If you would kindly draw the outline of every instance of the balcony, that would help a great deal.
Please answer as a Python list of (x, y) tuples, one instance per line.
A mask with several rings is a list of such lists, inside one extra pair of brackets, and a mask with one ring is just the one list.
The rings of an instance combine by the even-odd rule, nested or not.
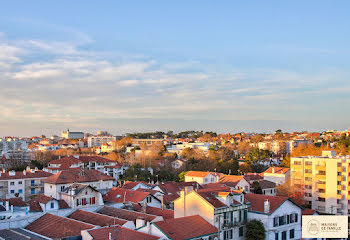
[(326, 166), (324, 165), (317, 165), (316, 164), (315, 169), (319, 171), (319, 170), (324, 171), (326, 170)]
[(243, 220), (241, 221), (231, 221), (227, 222), (222, 225), (222, 229), (228, 229), (239, 226), (246, 224), (247, 220)]
[(35, 183), (30, 185), (31, 188), (44, 187), (44, 184), (42, 183)]

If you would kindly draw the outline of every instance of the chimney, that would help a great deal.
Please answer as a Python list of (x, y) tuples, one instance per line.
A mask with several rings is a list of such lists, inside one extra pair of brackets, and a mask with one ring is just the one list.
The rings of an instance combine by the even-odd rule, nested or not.
[(275, 169), (276, 168), (272, 167), (272, 173), (275, 173)]
[(109, 240), (112, 240), (111, 231), (109, 234)]
[(11, 176), (15, 176), (16, 174), (17, 173), (13, 170), (9, 172), (10, 177)]
[(164, 207), (164, 201), (163, 197), (165, 196), (161, 195), (161, 208), (163, 211)]
[(27, 166), (26, 169), (26, 171), (30, 171), (30, 166)]
[(270, 204), (267, 198), (264, 202), (264, 213), (269, 213), (270, 211)]
[(23, 175), (26, 175), (26, 170), (23, 170)]

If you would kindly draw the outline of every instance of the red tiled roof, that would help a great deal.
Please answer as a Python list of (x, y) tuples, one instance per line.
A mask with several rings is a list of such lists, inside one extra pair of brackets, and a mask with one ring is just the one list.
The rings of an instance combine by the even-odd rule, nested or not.
[(150, 184), (146, 182), (140, 181), (126, 181), (122, 186), (122, 188), (127, 189), (131, 189), (133, 188), (140, 183), (141, 183), (147, 186), (152, 187), (155, 185), (151, 184)]
[(141, 218), (147, 220), (145, 221), (150, 222), (154, 220), (157, 216), (152, 215), (148, 214), (141, 213), (139, 212), (122, 209), (113, 208), (113, 207), (104, 206), (103, 208), (98, 211), (97, 212), (102, 214), (123, 219), (130, 221), (132, 221), (135, 223), (137, 218)]
[(83, 222), (103, 227), (104, 226), (123, 225), (128, 221), (109, 216), (101, 214), (85, 211), (81, 210), (77, 210), (71, 214), (66, 217), (73, 219)]
[(156, 222), (152, 223), (164, 232), (167, 236), (173, 240), (179, 240), (197, 238), (214, 234), (218, 233), (218, 229), (206, 221), (198, 215), (193, 215), (195, 216), (190, 216), (186, 217), (171, 219)]
[(209, 174), (211, 174), (215, 176), (218, 175), (219, 175), (220, 177), (221, 173), (210, 172), (196, 171), (190, 171), (186, 174), (184, 175), (187, 177), (205, 177)]
[[(174, 210), (164, 209), (163, 210), (160, 208), (148, 206), (147, 205), (145, 213), (157, 216), (162, 216), (164, 220), (169, 219), (175, 218), (174, 217)], [(144, 211), (140, 205), (137, 205), (140, 207), (134, 206), (133, 205), (134, 211), (140, 212), (142, 212)]]
[(176, 199), (180, 197), (180, 195), (176, 194), (172, 194), (168, 195), (163, 195), (163, 202), (165, 205), (169, 205), (170, 204)]
[(109, 239), (109, 238), (110, 233), (113, 239), (122, 240), (157, 240), (161, 238), (159, 237), (140, 232), (126, 228), (119, 226), (115, 226), (113, 227), (108, 227), (90, 230), (88, 230), (89, 235), (92, 236), (92, 240), (104, 240)]
[(91, 229), (95, 227), (94, 225), (84, 223), (74, 220), (50, 214), (47, 213), (33, 222), (28, 225), (25, 229), (39, 234), (47, 237), (56, 239), (60, 238), (64, 238), (76, 236), (81, 236), (81, 230)]
[(290, 168), (278, 167), (271, 167), (264, 172), (265, 173), (273, 173), (272, 171), (273, 171), (274, 168), (274, 172), (276, 174), (284, 174), (288, 172), (289, 170), (290, 172)]
[(231, 188), (227, 186), (223, 183), (217, 182), (219, 183), (215, 183), (203, 184), (201, 185), (202, 189), (197, 190), (200, 191), (209, 191), (207, 190), (214, 191), (219, 191), (223, 192), (230, 191), (231, 189)]
[(54, 198), (41, 194), (37, 196), (30, 201), (34, 201), (45, 204), (54, 199)]
[(303, 209), (302, 211), (302, 215), (312, 215), (316, 213), (317, 213), (317, 211), (313, 209)]
[(24, 202), (21, 198), (10, 198), (8, 199), (0, 199), (0, 201), (8, 201), (10, 206), (13, 205), (11, 206), (18, 207), (24, 207), (28, 206), (28, 203)]
[(125, 189), (114, 187), (103, 197), (104, 201), (114, 202), (119, 203), (129, 202), (136, 203), (142, 202), (146, 197), (150, 195), (150, 193), (148, 192), (139, 191), (133, 190)]
[(243, 176), (249, 181), (253, 181), (263, 179), (263, 176), (259, 175), (261, 174), (253, 173), (248, 173)]
[(214, 194), (215, 194), (214, 192), (206, 191), (198, 191), (197, 194), (199, 195), (210, 204), (214, 207), (217, 208), (226, 207), (226, 204), (225, 204), (218, 199)]
[(252, 194), (248, 193), (244, 195), (245, 200), (250, 202), (251, 206), (250, 205), (249, 210), (260, 212), (264, 213), (264, 204), (265, 200), (268, 200), (270, 203), (270, 209), (269, 213), (271, 214), (272, 213), (285, 202), (285, 201), (289, 199), (287, 197), (277, 196), (273, 196), (257, 194)]
[(65, 209), (70, 208), (66, 201), (62, 199), (57, 201), (59, 201), (59, 209)]
[(75, 183), (91, 182), (100, 181), (106, 181), (110, 180), (114, 181), (115, 179), (112, 177), (100, 172), (101, 171), (90, 169), (92, 170), (84, 170), (83, 172), (79, 169), (70, 169), (65, 171), (61, 171), (43, 180), (42, 181), (46, 183), (56, 184)]
[(137, 189), (136, 190), (136, 191), (145, 192), (147, 192), (153, 195), (157, 194), (158, 193), (162, 193), (160, 191), (149, 189), (139, 188)]
[[(13, 176), (11, 176), (9, 172), (1, 173), (0, 176), (0, 180), (20, 179), (37, 178), (45, 178), (50, 176), (53, 174), (44, 171), (38, 170), (37, 171), (33, 171), (33, 174), (31, 171), (24, 171), (15, 172), (15, 175)], [(25, 174), (23, 173), (25, 172)]]
[(65, 157), (60, 159), (56, 159), (49, 162), (49, 166), (51, 164), (60, 164), (60, 167), (48, 167), (51, 169), (68, 169), (74, 164), (78, 164), (82, 161), (72, 156), (68, 157)]
[(163, 191), (165, 195), (172, 194), (177, 194), (183, 189), (186, 187), (192, 186), (195, 190), (196, 189), (198, 185), (199, 188), (199, 184), (198, 183), (194, 181), (190, 182), (181, 182), (169, 181), (158, 185), (159, 188)]

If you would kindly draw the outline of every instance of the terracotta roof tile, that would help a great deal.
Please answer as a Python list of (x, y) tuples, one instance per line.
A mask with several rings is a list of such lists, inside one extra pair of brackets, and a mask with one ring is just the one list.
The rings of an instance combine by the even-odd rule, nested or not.
[(142, 202), (146, 197), (150, 195), (150, 193), (148, 192), (139, 191), (133, 190), (125, 189), (114, 187), (103, 197), (104, 201), (119, 203), (129, 202), (136, 203)]
[(277, 196), (273, 196), (257, 194), (252, 194), (248, 193), (244, 195), (245, 200), (250, 202), (251, 206), (250, 205), (249, 210), (260, 212), (264, 213), (264, 204), (265, 200), (268, 200), (270, 203), (270, 209), (269, 213), (271, 214), (272, 213), (285, 202), (285, 201), (289, 199), (287, 197)]
[(113, 227), (108, 227), (90, 230), (88, 230), (89, 235), (92, 236), (92, 240), (104, 240), (109, 239), (109, 237), (110, 233), (113, 239), (122, 240), (130, 240), (134, 239), (141, 240), (157, 240), (161, 238), (159, 237), (143, 233), (133, 230), (129, 229), (119, 226), (115, 226)]
[(10, 198), (8, 199), (0, 199), (0, 201), (8, 201), (10, 206), (13, 205), (11, 206), (18, 207), (25, 207), (29, 205), (29, 204), (25, 202), (20, 198)]
[(25, 229), (39, 234), (47, 237), (56, 239), (59, 238), (64, 238), (76, 236), (81, 236), (81, 230), (90, 229), (96, 227), (93, 225), (84, 223), (74, 220), (50, 214), (47, 213), (33, 222), (28, 225)]
[(219, 176), (222, 174), (220, 173), (211, 172), (197, 171), (190, 171), (184, 176), (189, 177), (205, 177), (209, 174), (211, 174), (215, 176), (217, 175)]
[(66, 201), (62, 199), (57, 201), (59, 201), (59, 209), (65, 209), (70, 208)]
[(71, 214), (66, 217), (73, 219), (83, 222), (103, 227), (104, 226), (123, 225), (128, 221), (109, 216), (97, 213), (90, 212), (81, 210), (77, 210)]
[[(164, 220), (169, 219), (175, 218), (174, 217), (174, 210), (164, 209), (154, 207), (148, 206), (147, 205), (145, 213), (148, 214), (159, 216), (162, 216)], [(144, 211), (141, 206), (139, 208), (135, 208), (134, 206), (134, 211), (141, 212), (143, 212)]]
[(290, 168), (278, 167), (271, 167), (264, 172), (265, 173), (273, 173), (273, 169), (274, 169), (274, 173), (277, 174), (284, 174), (288, 172), (289, 170), (290, 172)]
[(180, 218), (170, 219), (153, 223), (151, 223), (155, 225), (164, 232), (167, 236), (173, 240), (179, 240), (197, 238), (204, 236), (213, 235), (217, 233), (218, 229), (198, 215), (184, 217)]
[(218, 199), (215, 195), (217, 193), (205, 191), (198, 191), (197, 194), (201, 196), (203, 198), (210, 204), (214, 207), (217, 208), (226, 207), (226, 204), (225, 204)]
[(141, 183), (145, 185), (150, 187), (154, 187), (155, 186), (154, 184), (150, 184), (146, 182), (142, 181), (128, 181), (124, 182), (124, 183), (121, 188), (127, 189), (131, 189), (135, 187), (136, 186)]
[[(33, 170), (33, 172), (29, 171), (24, 171), (15, 172), (15, 175), (11, 176), (9, 172), (1, 173), (0, 176), (0, 180), (20, 179), (38, 178), (46, 178), (52, 175), (53, 174), (44, 171), (38, 170), (37, 171)], [(25, 172), (25, 174), (23, 173)]]
[(157, 216), (142, 213), (134, 211), (129, 211), (131, 210), (113, 208), (113, 207), (104, 206), (103, 208), (98, 211), (97, 212), (102, 214), (130, 221), (132, 221), (135, 223), (137, 218), (141, 218), (147, 220), (145, 221), (150, 222), (154, 220)]
[(61, 171), (43, 180), (42, 181), (46, 183), (57, 184), (73, 183), (76, 182), (81, 183), (86, 182), (105, 181), (112, 180), (112, 181), (116, 180), (112, 177), (100, 172), (101, 171), (95, 170), (84, 170), (82, 173), (80, 169), (70, 169), (65, 171)]

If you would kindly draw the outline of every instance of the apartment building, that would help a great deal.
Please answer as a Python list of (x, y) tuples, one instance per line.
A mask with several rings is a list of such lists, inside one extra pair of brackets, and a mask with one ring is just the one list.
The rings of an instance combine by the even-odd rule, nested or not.
[(219, 229), (220, 239), (240, 239), (244, 240), (245, 228), (245, 224), (247, 220), (248, 208), (244, 201), (244, 194), (240, 191), (221, 192), (219, 191), (208, 189), (201, 189), (203, 190), (193, 191), (187, 193), (183, 189), (180, 194), (180, 197), (174, 200), (174, 215), (175, 219), (181, 217), (199, 215), (215, 227)]
[(22, 139), (14, 138), (0, 138), (0, 158), (3, 157), (12, 161), (23, 162), (25, 162), (29, 161), (29, 157), (28, 146), (26, 140)]
[(347, 215), (350, 211), (350, 156), (336, 156), (336, 151), (323, 151), (321, 156), (295, 157), (291, 158), (291, 184), (305, 188), (305, 198), (308, 204), (310, 204), (312, 209), (326, 213)]
[(62, 138), (69, 139), (80, 139), (84, 138), (84, 133), (82, 132), (71, 132), (68, 128), (67, 131), (63, 131), (61, 135)]
[(110, 136), (92, 136), (88, 137), (88, 146), (89, 148), (95, 146), (95, 147), (99, 147), (106, 143), (117, 140), (117, 138), (118, 137), (109, 135)]
[(25, 201), (29, 199), (31, 195), (36, 195), (40, 194), (44, 192), (44, 186), (42, 182), (43, 180), (52, 175), (53, 174), (40, 170), (27, 168), (26, 170), (18, 172), (12, 171), (8, 172), (4, 172), (4, 171), (0, 173), (0, 199), (16, 198), (20, 198)]

